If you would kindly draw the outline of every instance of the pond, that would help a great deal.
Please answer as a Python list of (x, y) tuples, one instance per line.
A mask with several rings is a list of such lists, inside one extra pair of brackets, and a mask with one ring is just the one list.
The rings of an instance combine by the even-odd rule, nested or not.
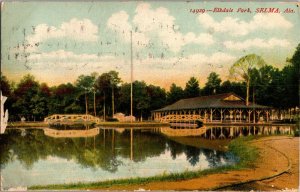
[[(170, 173), (181, 172), (189, 170), (202, 170), (224, 165), (228, 165), (238, 162), (236, 158), (228, 152), (224, 151), (224, 146), (228, 144), (229, 140), (227, 138), (233, 135), (233, 137), (243, 134), (258, 134), (259, 131), (249, 128), (234, 128), (232, 133), (229, 128), (214, 128), (210, 127), (197, 134), (187, 135), (186, 133), (182, 135), (183, 129), (158, 128), (128, 129), (119, 128), (115, 129), (97, 129), (97, 134), (86, 134), (81, 137), (76, 134), (76, 137), (69, 137), (65, 135), (61, 137), (54, 136), (50, 134), (45, 134), (46, 131), (41, 129), (8, 129), (5, 134), (0, 136), (0, 153), (2, 184), (3, 189), (21, 186), (25, 187), (36, 185), (59, 184), (81, 182), (88, 182), (135, 177), (145, 177)], [(291, 129), (285, 129), (281, 132), (285, 134)], [(277, 134), (282, 129), (278, 128), (279, 129), (272, 132)], [(222, 138), (222, 140), (212, 140), (212, 136), (215, 138)], [(266, 133), (272, 134), (271, 130), (267, 129)], [(185, 130), (185, 132), (192, 132), (192, 130)], [(175, 131), (177, 135), (170, 135)]]

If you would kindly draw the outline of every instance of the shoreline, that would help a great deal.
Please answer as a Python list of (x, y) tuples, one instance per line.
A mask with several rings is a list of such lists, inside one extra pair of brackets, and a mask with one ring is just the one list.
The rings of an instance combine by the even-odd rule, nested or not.
[[(101, 126), (110, 128), (114, 128), (139, 127), (155, 127), (155, 128), (159, 127), (170, 126), (170, 123), (152, 122), (132, 122), (134, 123), (128, 122), (102, 122), (95, 125), (97, 126)], [(225, 123), (213, 122), (209, 122), (207, 123), (203, 123), (203, 126), (291, 126), (295, 127), (297, 125), (295, 124), (286, 124), (273, 123), (275, 124), (269, 123), (240, 123), (234, 122), (230, 123), (226, 122)], [(41, 128), (41, 129), (49, 127), (49, 125), (43, 121), (40, 121), (36, 122), (9, 122), (7, 128)]]
[[(241, 163), (245, 163), (248, 165), (239, 165), (236, 167), (219, 168), (193, 173), (174, 174), (166, 178), (162, 177), (152, 178), (142, 178), (91, 183), (85, 183), (59, 185), (39, 186), (33, 186), (28, 189), (78, 189), (101, 190), (136, 190), (140, 189), (151, 190), (211, 190), (232, 189), (232, 187), (242, 185), (251, 184), (260, 186), (262, 182), (267, 182), (262, 188), (256, 187), (253, 189), (266, 189), (266, 185), (268, 185), (268, 190), (291, 189), (297, 189), (299, 186), (299, 137), (277, 136), (270, 136), (266, 137), (261, 137), (243, 138), (242, 143), (237, 139), (232, 141), (237, 142), (234, 147), (240, 157), (241, 156), (241, 161), (247, 160), (247, 154), (252, 152), (253, 154), (250, 158), (254, 158), (255, 150), (253, 149), (258, 149), (258, 157), (255, 159), (249, 159), (250, 161), (254, 160), (253, 164), (248, 164), (249, 160)], [(246, 146), (248, 148), (242, 148)]]

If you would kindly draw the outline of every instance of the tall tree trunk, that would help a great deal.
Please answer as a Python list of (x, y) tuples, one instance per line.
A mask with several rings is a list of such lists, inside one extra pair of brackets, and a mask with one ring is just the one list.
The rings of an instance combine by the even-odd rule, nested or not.
[(106, 100), (105, 93), (104, 94), (104, 102), (103, 115), (104, 123), (105, 121), (105, 117), (106, 113), (105, 115), (106, 111), (105, 110), (106, 108), (105, 103), (106, 105), (105, 100)]
[(114, 116), (114, 87), (112, 87), (112, 119)]
[(94, 115), (96, 118), (96, 105), (95, 96), (96, 98), (95, 94), (96, 92), (94, 90)]
[(252, 101), (254, 105), (255, 103), (255, 87), (253, 85), (253, 93), (252, 98), (253, 96)]
[(249, 78), (246, 82), (246, 106), (250, 105), (249, 104), (249, 89), (250, 85), (250, 81)]
[(85, 91), (85, 102), (86, 106), (85, 104), (86, 108), (86, 116), (88, 113), (88, 106), (87, 95)]

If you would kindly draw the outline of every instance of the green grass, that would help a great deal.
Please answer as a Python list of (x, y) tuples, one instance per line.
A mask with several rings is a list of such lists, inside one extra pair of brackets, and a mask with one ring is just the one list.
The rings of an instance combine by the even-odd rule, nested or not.
[(236, 168), (243, 168), (250, 167), (255, 161), (258, 157), (259, 153), (256, 147), (251, 146), (249, 143), (252, 140), (259, 137), (253, 136), (247, 136), (249, 137), (244, 137), (232, 140), (229, 145), (229, 151), (239, 158), (239, 162), (240, 163), (236, 164)]
[(38, 190), (45, 189), (49, 190), (78, 189), (87, 189), (104, 188), (117, 185), (126, 185), (139, 184), (143, 184), (156, 181), (176, 181), (190, 179), (204, 176), (209, 174), (226, 172), (232, 170), (236, 170), (244, 168), (250, 167), (255, 160), (257, 159), (258, 155), (258, 150), (254, 147), (249, 145), (249, 141), (256, 137), (243, 137), (245, 138), (240, 138), (232, 140), (229, 145), (229, 151), (239, 158), (239, 162), (234, 165), (217, 167), (212, 169), (203, 170), (195, 171), (187, 171), (180, 173), (175, 173), (165, 174), (144, 178), (138, 177), (136, 178), (122, 179), (103, 181), (87, 183), (60, 184), (48, 185), (42, 185), (32, 186), (27, 189), (34, 190)]
[(19, 128), (17, 127), (26, 128), (42, 127), (48, 127), (48, 124), (43, 121), (38, 121), (34, 122), (8, 122), (8, 128)]

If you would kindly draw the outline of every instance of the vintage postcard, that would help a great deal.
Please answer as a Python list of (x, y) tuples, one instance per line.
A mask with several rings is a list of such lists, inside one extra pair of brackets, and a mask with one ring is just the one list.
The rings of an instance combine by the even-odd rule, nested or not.
[(300, 10), (298, 2), (271, 2), (173, 1), (30, 1), (1, 1), (1, 62), (0, 165), (1, 191), (52, 190), (150, 190), (255, 191), (299, 190), (299, 120)]

